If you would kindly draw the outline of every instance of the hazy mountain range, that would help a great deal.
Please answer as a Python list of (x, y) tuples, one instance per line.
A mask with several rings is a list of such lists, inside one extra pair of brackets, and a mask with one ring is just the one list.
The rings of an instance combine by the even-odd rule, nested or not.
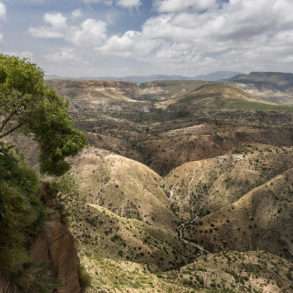
[[(155, 81), (170, 80), (195, 80), (214, 81), (218, 81), (232, 78), (240, 74), (239, 72), (225, 71), (218, 71), (214, 72), (204, 75), (193, 76), (173, 75), (136, 75), (121, 77), (111, 77), (107, 76), (101, 77), (91, 77), (75, 78), (78, 80), (108, 80), (121, 81), (138, 83), (142, 83)], [(55, 79), (73, 79), (68, 77), (63, 77), (55, 75), (48, 75), (46, 78), (50, 80)]]

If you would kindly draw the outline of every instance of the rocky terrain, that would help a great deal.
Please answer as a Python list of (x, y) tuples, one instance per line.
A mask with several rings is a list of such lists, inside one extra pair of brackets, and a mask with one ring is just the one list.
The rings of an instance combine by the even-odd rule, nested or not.
[(198, 81), (164, 81), (154, 82), (138, 85), (129, 83), (108, 81), (66, 81), (58, 80), (49, 82), (61, 95), (65, 95), (69, 100), (72, 112), (78, 126), (87, 132), (90, 143), (99, 148), (106, 149), (141, 162), (149, 166), (160, 174), (166, 174), (174, 168), (186, 162), (218, 156), (237, 148), (240, 144), (255, 143), (261, 143), (282, 146), (291, 146), (293, 141), (292, 132), (293, 123), (292, 106), (288, 105), (278, 105), (254, 96), (236, 87), (223, 84)]
[[(78, 81), (50, 81), (51, 85), (68, 98), (72, 112), (78, 126), (87, 132), (89, 141), (95, 148), (89, 148), (72, 161), (73, 169), (60, 181), (63, 191), (60, 196), (69, 219), (69, 226), (78, 242), (81, 260), (92, 276), (92, 288), (105, 288), (119, 292), (138, 292), (142, 290), (152, 292), (244, 292), (292, 292), (292, 264), (293, 250), (292, 201), (293, 123), (290, 75), (257, 74), (238, 75), (229, 82), (181, 81), (156, 81), (138, 85), (124, 82)], [(274, 98), (267, 94), (269, 90), (274, 92)], [(280, 97), (280, 90), (287, 98)]]
[(251, 94), (259, 96), (268, 101), (279, 104), (292, 104), (293, 97), (292, 94), (293, 87), (292, 89), (293, 74), (289, 73), (267, 72), (253, 72), (249, 74), (240, 74), (233, 77), (229, 80), (238, 86), (244, 89)]
[[(286, 161), (286, 156), (290, 156), (291, 149), (280, 150), (279, 160), (272, 158), (268, 161), (275, 169), (269, 170), (257, 179), (257, 175), (263, 167), (248, 164), (253, 160), (254, 152), (250, 158), (242, 160), (235, 155), (226, 163), (231, 165), (230, 170), (220, 169), (223, 179), (230, 177), (230, 185), (226, 186), (220, 179), (215, 181), (210, 179), (208, 174), (193, 174), (194, 178), (189, 178), (187, 170), (171, 174), (164, 179), (146, 166), (118, 155), (91, 147), (83, 151), (78, 157), (73, 159), (73, 169), (59, 181), (60, 194), (58, 199), (77, 244), (81, 263), (91, 275), (93, 293), (100, 287), (112, 292), (144, 292), (207, 292), (211, 289), (226, 292), (292, 292), (292, 222), (292, 187), (291, 169), (275, 178), (274, 173), (283, 172), (278, 167), (290, 168), (290, 163)], [(190, 196), (189, 190), (184, 191), (179, 188), (173, 192), (170, 183), (177, 173), (186, 175), (186, 181), (191, 183), (195, 191), (202, 187), (201, 178), (209, 179), (216, 185), (206, 189), (188, 205), (184, 196)], [(214, 189), (226, 187), (226, 199), (218, 200)], [(207, 165), (195, 166), (194, 170), (199, 169), (216, 173), (216, 167)], [(242, 177), (237, 170), (245, 165), (250, 167)], [(176, 192), (182, 192), (181, 197), (176, 197)], [(277, 271), (277, 275), (271, 272), (271, 268)], [(246, 184), (250, 177), (252, 185)], [(209, 216), (202, 213), (208, 209)], [(256, 177), (255, 183), (249, 175)], [(233, 197), (238, 188), (238, 196)], [(185, 214), (183, 208), (190, 211)], [(253, 188), (254, 184), (261, 187)], [(183, 166), (177, 169), (187, 168)], [(263, 187), (262, 181), (266, 182)]]
[[(72, 169), (54, 183), (52, 178), (47, 178), (55, 187), (56, 192), (53, 203), (49, 201), (48, 206), (53, 205), (52, 220), (56, 224), (48, 223), (47, 229), (53, 229), (49, 234), (55, 238), (60, 231), (75, 245), (56, 243), (53, 250), (42, 240), (37, 241), (36, 247), (44, 246), (59, 264), (66, 257), (72, 264), (57, 270), (64, 285), (62, 293), (79, 292), (78, 285), (86, 292), (239, 292), (292, 293), (293, 287), (293, 103), (290, 97), (293, 93), (290, 78), (284, 83), (276, 85), (276, 75), (266, 75), (267, 83), (260, 85), (256, 79), (264, 79), (264, 74), (238, 75), (226, 82), (215, 82), (184, 80), (156, 81), (140, 84), (119, 81), (49, 80), (49, 84), (68, 100), (70, 111), (78, 127), (86, 133), (89, 145), (77, 156), (70, 159)], [(12, 137), (9, 142), (24, 145), (27, 150), (26, 158), (37, 167), (37, 148), (28, 147), (33, 144), (20, 137)], [(79, 261), (85, 273), (85, 277), (73, 270), (74, 263)], [(282, 92), (287, 99), (268, 96), (268, 87), (275, 93)], [(88, 286), (81, 286), (84, 278)], [(0, 286), (6, 282), (0, 278)]]

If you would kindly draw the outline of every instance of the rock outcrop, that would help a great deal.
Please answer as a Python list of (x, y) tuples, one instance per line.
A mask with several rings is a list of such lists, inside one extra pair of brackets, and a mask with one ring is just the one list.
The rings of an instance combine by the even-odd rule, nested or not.
[(57, 218), (51, 219), (46, 222), (43, 230), (39, 235), (33, 244), (32, 249), (32, 260), (36, 263), (43, 263), (49, 265), (60, 286), (57, 290), (58, 293), (80, 293), (81, 291), (79, 279), (79, 261), (75, 247), (73, 237), (65, 225)]
[(10, 282), (4, 277), (0, 275), (0, 293), (21, 293), (16, 287), (15, 285)]

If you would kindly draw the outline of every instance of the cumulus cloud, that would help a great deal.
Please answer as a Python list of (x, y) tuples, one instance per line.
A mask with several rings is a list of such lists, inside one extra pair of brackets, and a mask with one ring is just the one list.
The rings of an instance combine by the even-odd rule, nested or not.
[(217, 0), (158, 0), (155, 4), (155, 5), (159, 12), (178, 12), (188, 10), (203, 11), (217, 6)]
[(27, 60), (33, 61), (34, 56), (33, 52), (29, 51), (5, 51), (4, 53), (7, 55), (16, 56), (20, 56), (18, 57), (29, 59)]
[(82, 22), (79, 28), (73, 28), (71, 36), (70, 35), (69, 40), (73, 42), (74, 44), (83, 46), (86, 45), (90, 45), (95, 46), (99, 45), (102, 41), (106, 39), (106, 23), (102, 21), (97, 21), (94, 19), (86, 19), (86, 20)]
[(88, 4), (94, 4), (101, 3), (107, 5), (111, 5), (113, 4), (113, 0), (82, 0), (83, 3)]
[(75, 61), (77, 60), (77, 56), (74, 49), (72, 48), (62, 48), (58, 50), (47, 54), (45, 57), (46, 60), (50, 62), (66, 62), (75, 60)]
[(82, 15), (82, 11), (79, 9), (74, 9), (76, 10), (72, 11), (71, 16), (74, 18), (80, 18)]
[(64, 16), (60, 13), (46, 13), (44, 16), (44, 21), (50, 25), (55, 28), (62, 28), (66, 27), (67, 23), (66, 24), (67, 20), (65, 16)]
[(117, 3), (118, 6), (126, 8), (136, 8), (140, 6), (141, 4), (142, 6), (142, 4), (141, 0), (118, 0)]
[(58, 31), (53, 29), (49, 27), (42, 26), (40, 27), (31, 27), (29, 30), (30, 34), (34, 37), (39, 38), (45, 38), (49, 39), (60, 38), (64, 38), (64, 34), (62, 31)]
[[(7, 11), (6, 12), (6, 7), (1, 1), (0, 4), (0, 19), (5, 19)], [(0, 41), (1, 43), (4, 38), (3, 32), (2, 34), (0, 31)]]
[(1, 1), (0, 3), (0, 18), (4, 18), (6, 15), (6, 7)]
[(29, 31), (31, 35), (37, 38), (49, 38), (47, 39), (54, 38), (64, 38), (67, 28), (67, 19), (63, 14), (59, 13), (46, 13), (43, 17), (43, 18), (45, 25), (38, 27), (33, 27), (29, 28)]
[(102, 41), (106, 40), (106, 32), (107, 28), (105, 22), (93, 19), (86, 19), (79, 23), (68, 23), (67, 18), (60, 13), (46, 13), (44, 16), (45, 25), (38, 27), (32, 27), (28, 30), (32, 36), (38, 38), (49, 38), (63, 39), (77, 46), (96, 46), (100, 45)]
[[(44, 55), (48, 64), (59, 61), (74, 66), (84, 64), (84, 68), (98, 67), (94, 60), (107, 60), (106, 69), (110, 61), (116, 71), (116, 64), (121, 64), (125, 67), (135, 66), (136, 70), (142, 70), (142, 67), (155, 69), (160, 73), (168, 73), (173, 72), (192, 75), (211, 71), (222, 70), (244, 71), (259, 70), (293, 70), (293, 20), (292, 16), (293, 6), (293, 0), (232, 0), (228, 1), (212, 0), (153, 0), (152, 15), (138, 27), (123, 31), (105, 18), (106, 12), (103, 16), (104, 21), (87, 17), (87, 10), (78, 9), (65, 15), (57, 12), (45, 14), (41, 25), (30, 28), (31, 35), (38, 38), (51, 38), (64, 40), (59, 49), (55, 47), (52, 52)], [(142, 4), (143, 0), (80, 0), (84, 3), (101, 3), (127, 9), (137, 8)], [(119, 14), (118, 24), (126, 14), (119, 9), (110, 9)]]
[(110, 37), (104, 45), (97, 49), (98, 52), (105, 54), (111, 54), (119, 56), (128, 57), (145, 57), (150, 55), (155, 50), (159, 47), (161, 43), (159, 40), (147, 39), (144, 36), (141, 32), (132, 31), (128, 31), (121, 36), (114, 36)]
[(130, 9), (139, 7), (142, 3), (142, 0), (104, 0), (82, 0), (83, 3), (88, 4), (104, 4), (109, 6), (116, 5), (119, 7), (126, 8)]
[[(231, 0), (220, 7), (216, 1), (210, 0), (179, 0), (164, 0), (156, 3), (159, 14), (148, 19), (143, 25), (141, 31), (131, 31), (112, 36), (98, 49), (99, 53), (133, 58), (163, 64), (173, 64), (176, 69), (194, 67), (204, 71), (213, 68), (218, 69), (227, 68), (241, 70), (240, 65), (244, 70), (248, 67), (270, 65), (280, 62), (286, 56), (291, 55), (292, 42), (293, 20), (291, 16), (293, 9), (293, 1), (289, 0)], [(241, 64), (239, 59), (244, 60)]]

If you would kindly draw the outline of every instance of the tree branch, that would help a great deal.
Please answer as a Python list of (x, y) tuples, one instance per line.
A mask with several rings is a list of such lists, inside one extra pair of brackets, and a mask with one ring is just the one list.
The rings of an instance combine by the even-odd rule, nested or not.
[(17, 125), (11, 129), (2, 134), (0, 134), (0, 139), (1, 139), (7, 136), (15, 131), (24, 125), (24, 123), (21, 123)]
[(9, 122), (13, 117), (13, 116), (17, 114), (17, 110), (14, 110), (14, 111), (10, 113), (7, 117), (7, 118), (4, 119), (0, 128), (0, 133), (1, 133)]

